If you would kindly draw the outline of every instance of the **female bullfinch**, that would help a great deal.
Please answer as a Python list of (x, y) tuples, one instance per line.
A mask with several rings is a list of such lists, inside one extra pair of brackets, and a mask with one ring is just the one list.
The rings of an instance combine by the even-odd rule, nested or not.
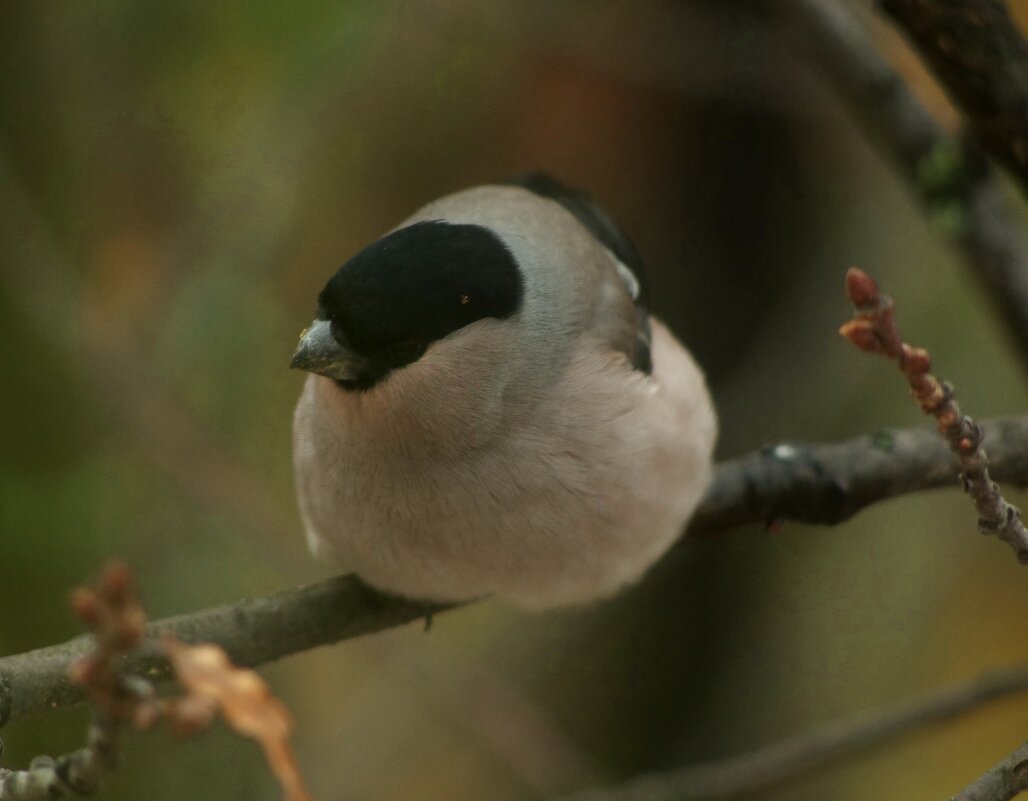
[(312, 551), (382, 590), (430, 602), (458, 601), (491, 595), (534, 609), (603, 599), (636, 580), (678, 539), (710, 480), (717, 420), (704, 378), (688, 351), (648, 311), (642, 265), (632, 242), (589, 198), (537, 173), (506, 184), (475, 187), (432, 202), (342, 265), (319, 294), (316, 319), (302, 336), (291, 365), (309, 371), (294, 417), (294, 463), (300, 510)]

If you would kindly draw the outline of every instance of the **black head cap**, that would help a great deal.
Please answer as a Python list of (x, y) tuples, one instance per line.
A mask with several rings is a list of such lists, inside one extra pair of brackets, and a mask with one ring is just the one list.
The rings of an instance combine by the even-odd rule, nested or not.
[(352, 384), (358, 388), (367, 388), (393, 369), (417, 360), (431, 343), (481, 318), (507, 318), (520, 308), (523, 296), (523, 279), (511, 252), (492, 231), (477, 225), (424, 221), (398, 230), (369, 245), (344, 264), (328, 282), (319, 296), (317, 318), (330, 321), (333, 338), (343, 347), (360, 355), (367, 364), (366, 374)]

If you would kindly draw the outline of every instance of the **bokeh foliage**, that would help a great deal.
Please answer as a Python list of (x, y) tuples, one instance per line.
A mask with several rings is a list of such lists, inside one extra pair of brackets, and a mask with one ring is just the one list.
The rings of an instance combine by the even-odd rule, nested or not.
[[(907, 339), (931, 347), (940, 373), (956, 382), (963, 406), (978, 418), (1024, 411), (1024, 375), (977, 287), (837, 104), (761, 15), (747, 3), (509, 3), (466, 0), (218, 3), (11, 3), (0, 11), (0, 555), (0, 650), (14, 653), (74, 635), (64, 601), (68, 588), (118, 553), (138, 567), (151, 614), (166, 615), (314, 579), (330, 572), (307, 557), (293, 506), (290, 470), (290, 414), (302, 378), (285, 368), (320, 286), (340, 262), (422, 203), (447, 191), (538, 168), (590, 189), (633, 235), (651, 268), (656, 311), (691, 345), (710, 375), (722, 419), (721, 455), (730, 456), (781, 438), (828, 439), (921, 422), (891, 366), (853, 353), (833, 332), (848, 315), (841, 276), (853, 262), (870, 269), (897, 299)], [(265, 671), (298, 717), (300, 755), (317, 798), (531, 800), (584, 783), (734, 753), (1028, 654), (1025, 576), (1005, 548), (976, 536), (972, 508), (953, 490), (882, 504), (836, 530), (788, 526), (777, 536), (755, 529), (685, 545), (668, 557), (641, 586), (592, 609), (526, 616), (489, 602), (439, 618), (429, 636), (413, 628), (292, 658)], [(770, 799), (944, 797), (1026, 737), (1023, 699), (833, 766), (763, 796)], [(159, 734), (135, 740), (104, 798), (276, 798), (255, 748), (217, 731), (195, 742), (171, 745)], [(74, 710), (22, 722), (4, 731), (6, 766), (78, 745), (86, 712)], [(925, 88), (895, 39), (880, 31), (882, 46)]]

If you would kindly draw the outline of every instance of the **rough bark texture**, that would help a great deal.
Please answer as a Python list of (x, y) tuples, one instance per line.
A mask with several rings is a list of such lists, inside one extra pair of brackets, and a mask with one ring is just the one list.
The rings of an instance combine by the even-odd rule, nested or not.
[[(157, 621), (147, 626), (147, 634), (154, 637), (167, 630), (186, 643), (212, 642), (222, 646), (237, 666), (253, 667), (291, 654), (406, 623), (444, 609), (380, 594), (351, 576), (342, 576), (302, 588)], [(82, 702), (83, 691), (68, 681), (68, 666), (89, 651), (93, 640), (86, 634), (65, 643), (0, 659), (0, 725), (33, 712)], [(141, 648), (130, 657), (127, 671), (158, 682), (169, 677), (170, 667), (158, 649)]]
[(1028, 788), (1028, 743), (1025, 743), (1015, 751), (953, 797), (949, 801), (1007, 801)]
[[(717, 466), (714, 482), (688, 528), (691, 534), (708, 534), (751, 522), (795, 521), (813, 524), (836, 524), (847, 519), (874, 502), (912, 492), (958, 484), (956, 460), (936, 431), (927, 428), (881, 431), (844, 442), (831, 444), (779, 443)], [(983, 424), (993, 478), (1024, 487), (1028, 481), (1028, 417), (993, 420)]]
[(880, 0), (881, 8), (898, 24), (936, 75), (967, 119), (976, 139), (986, 151), (1009, 170), (1024, 192), (1028, 195), (1028, 46), (1001, 0)]

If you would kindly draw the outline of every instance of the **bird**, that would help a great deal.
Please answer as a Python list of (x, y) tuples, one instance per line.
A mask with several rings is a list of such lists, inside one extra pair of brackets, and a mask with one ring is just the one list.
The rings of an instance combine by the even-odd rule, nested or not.
[(680, 536), (710, 481), (718, 418), (702, 371), (686, 348), (649, 311), (643, 264), (633, 242), (589, 196), (542, 173), (529, 173), (502, 183), (479, 185), (434, 200), (346, 261), (318, 294), (315, 320), (302, 334), (290, 365), (308, 372), (293, 418), (294, 472), (300, 514), (312, 553), (380, 591), (427, 603), (454, 603), (490, 596), (529, 610), (588, 604), (617, 594), (640, 579)]

